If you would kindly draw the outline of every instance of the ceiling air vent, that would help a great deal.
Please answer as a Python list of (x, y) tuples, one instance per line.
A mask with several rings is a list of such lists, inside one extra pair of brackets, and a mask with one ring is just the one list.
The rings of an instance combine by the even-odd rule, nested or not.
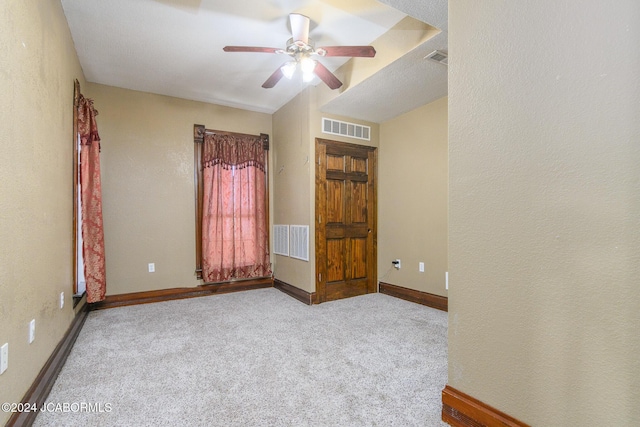
[(324, 133), (337, 135), (370, 141), (370, 127), (353, 123), (345, 122), (326, 118), (322, 118), (322, 132)]
[(425, 57), (424, 59), (426, 59), (443, 64), (444, 65), (448, 65), (448, 54), (445, 52), (440, 51), (436, 50)]

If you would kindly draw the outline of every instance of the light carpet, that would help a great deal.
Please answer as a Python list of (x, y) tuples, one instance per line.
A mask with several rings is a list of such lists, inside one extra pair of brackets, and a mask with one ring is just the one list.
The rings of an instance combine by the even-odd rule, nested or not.
[(447, 382), (447, 313), (381, 294), (372, 294), (312, 306), (308, 306), (273, 288), (134, 306), (91, 312), (47, 400), (48, 406), (57, 411), (38, 414), (34, 426), (433, 426), (446, 426), (441, 420), (441, 392)]

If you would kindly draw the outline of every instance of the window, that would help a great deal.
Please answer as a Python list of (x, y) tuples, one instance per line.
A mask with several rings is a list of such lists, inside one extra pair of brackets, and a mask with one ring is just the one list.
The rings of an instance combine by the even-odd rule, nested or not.
[(271, 276), (269, 256), (268, 235), (268, 193), (267, 176), (268, 134), (252, 135), (207, 130), (201, 125), (194, 125), (195, 156), (196, 220), (196, 274), (206, 283), (214, 283)]

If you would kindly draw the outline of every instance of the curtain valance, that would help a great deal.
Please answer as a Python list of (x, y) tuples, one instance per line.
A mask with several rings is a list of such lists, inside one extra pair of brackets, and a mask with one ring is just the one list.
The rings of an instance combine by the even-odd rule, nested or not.
[(260, 136), (222, 132), (205, 132), (204, 139), (203, 156), (202, 160), (204, 168), (220, 165), (225, 169), (229, 169), (233, 167), (241, 169), (250, 166), (256, 167), (262, 171), (265, 171), (265, 157), (262, 137)]
[(80, 135), (80, 141), (82, 145), (91, 145), (94, 141), (98, 141), (98, 148), (100, 143), (100, 138), (98, 133), (97, 124), (95, 117), (98, 115), (98, 111), (94, 107), (92, 99), (85, 98), (81, 93), (78, 98), (77, 116), (78, 132)]

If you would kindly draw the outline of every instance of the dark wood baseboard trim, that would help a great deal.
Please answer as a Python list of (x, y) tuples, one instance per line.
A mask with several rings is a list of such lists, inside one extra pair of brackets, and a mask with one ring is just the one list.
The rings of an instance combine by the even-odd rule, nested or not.
[[(86, 303), (75, 316), (71, 324), (63, 337), (56, 347), (51, 355), (22, 399), (22, 403), (31, 405), (35, 404), (39, 408), (45, 403), (53, 385), (66, 361), (69, 354), (83, 326), (89, 312)], [(8, 421), (6, 427), (31, 426), (37, 415), (37, 411), (30, 412), (18, 412), (13, 414)]]
[(89, 304), (91, 310), (107, 309), (124, 306), (143, 304), (204, 296), (273, 287), (273, 278), (263, 278), (265, 279), (248, 280), (216, 284), (209, 284), (191, 288), (176, 288), (114, 295), (110, 295), (100, 302)]
[(315, 293), (310, 293), (287, 283), (277, 279), (274, 279), (274, 287), (279, 290), (300, 301), (308, 305), (312, 305), (315, 300)]
[(442, 420), (455, 427), (529, 427), (529, 425), (522, 422), (448, 385), (447, 384), (442, 393)]
[(379, 282), (379, 292), (385, 294), (430, 307), (444, 311), (448, 311), (448, 298), (430, 293), (419, 291), (403, 287), (382, 282)]

